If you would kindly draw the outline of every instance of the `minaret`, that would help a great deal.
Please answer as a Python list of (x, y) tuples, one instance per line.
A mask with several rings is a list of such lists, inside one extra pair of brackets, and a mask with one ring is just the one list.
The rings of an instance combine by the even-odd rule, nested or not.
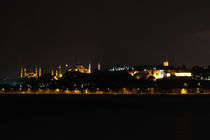
[(58, 70), (56, 70), (56, 77), (58, 77)]
[(51, 74), (53, 77), (54, 73), (53, 68), (51, 71)]
[(59, 64), (59, 77), (62, 77), (61, 66)]
[(25, 66), (24, 71), (24, 77), (28, 76), (27, 75), (27, 70)]
[(91, 63), (89, 63), (88, 72), (89, 73), (91, 73)]
[(23, 69), (21, 65), (21, 72), (20, 77), (23, 78)]
[(38, 69), (36, 65), (35, 73), (35, 77), (38, 77)]
[(39, 76), (40, 78), (42, 74), (42, 70), (40, 65), (39, 70)]
[(100, 72), (101, 69), (101, 66), (99, 62), (97, 68)]

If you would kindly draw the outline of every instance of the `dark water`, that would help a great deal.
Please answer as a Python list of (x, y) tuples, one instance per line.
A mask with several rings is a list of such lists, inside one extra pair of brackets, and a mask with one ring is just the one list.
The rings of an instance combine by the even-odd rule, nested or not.
[(2, 137), (6, 136), (7, 139), (47, 139), (66, 140), (87, 139), (128, 140), (138, 139), (139, 140), (153, 140), (157, 139), (166, 140), (193, 140), (208, 139), (210, 129), (210, 96), (206, 95), (198, 96), (182, 96), (152, 95), (136, 96), (138, 95), (120, 95), (115, 96), (113, 95), (0, 95), (0, 105), (1, 109), (0, 114), (0, 136)]

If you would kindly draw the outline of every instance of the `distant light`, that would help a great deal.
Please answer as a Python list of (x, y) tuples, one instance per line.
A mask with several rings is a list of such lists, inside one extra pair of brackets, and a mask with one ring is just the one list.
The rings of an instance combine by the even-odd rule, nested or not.
[(86, 95), (88, 93), (88, 89), (86, 89), (85, 91)]
[(171, 75), (172, 74), (168, 73), (167, 72), (166, 77), (170, 77)]
[(153, 70), (157, 72), (152, 75), (156, 78), (154, 79), (162, 79), (164, 76), (164, 70)]
[(184, 83), (184, 86), (187, 87), (189, 85), (186, 83)]
[(189, 72), (181, 72), (179, 73), (175, 73), (175, 76), (180, 77), (191, 77), (193, 75)]
[(57, 88), (56, 91), (57, 92), (61, 91)]
[(67, 88), (65, 91), (65, 93), (70, 93), (69, 89)]
[(57, 76), (54, 76), (54, 79), (57, 80), (58, 80)]
[(182, 89), (181, 90), (181, 94), (187, 94), (188, 93), (186, 89), (184, 88)]

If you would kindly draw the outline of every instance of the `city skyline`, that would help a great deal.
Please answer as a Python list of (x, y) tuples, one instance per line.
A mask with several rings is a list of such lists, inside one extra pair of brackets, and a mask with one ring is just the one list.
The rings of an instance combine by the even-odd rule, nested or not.
[(0, 78), (12, 77), (16, 76), (17, 67), (21, 65), (34, 65), (38, 64), (42, 65), (69, 64), (74, 64), (78, 62), (85, 65), (90, 60), (94, 63), (101, 62), (104, 67), (117, 64), (124, 65), (152, 64), (157, 65), (163, 57), (168, 57), (173, 65), (184, 65), (191, 66), (195, 64), (205, 66), (209, 65), (210, 56), (208, 55), (210, 42), (209, 38), (210, 34), (210, 21), (208, 17), (210, 10), (207, 5), (191, 2), (182, 1), (182, 3), (149, 1), (135, 1), (131, 2), (123, 1), (118, 2), (90, 1), (81, 0), (72, 2), (64, 0), (59, 2), (54, 0), (48, 1), (27, 1), (23, 0), (15, 1), (10, 2), (4, 1), (1, 6), (3, 11), (1, 26), (1, 53), (0, 57), (1, 61)]
[[(109, 70), (110, 68), (117, 67), (123, 67), (127, 66), (129, 67), (144, 66), (148, 65), (155, 66), (162, 66), (166, 59), (167, 63), (168, 64), (169, 64), (168, 60), (169, 59), (165, 57), (165, 58), (157, 64), (131, 64), (113, 64), (103, 65), (102, 63), (98, 62), (94, 63), (91, 61), (89, 60), (88, 62), (90, 63), (78, 63), (80, 61), (77, 61), (77, 63), (70, 64), (71, 63), (55, 64), (33, 64), (25, 64), (19, 65), (14, 69), (16, 70), (15, 72), (13, 71), (14, 74), (12, 74), (9, 76), (1, 77), (4, 74), (0, 75), (0, 80), (1, 79), (15, 79), (20, 77), (21, 73), (21, 70), (24, 74), (26, 68), (27, 73), (34, 72), (35, 75), (36, 73), (36, 68), (39, 68), (39, 71), (37, 74), (39, 73), (41, 68), (41, 74), (43, 75), (48, 73), (52, 73), (52, 69), (53, 70), (55, 74), (61, 65), (62, 69), (62, 72), (64, 68), (65, 70), (63, 71), (65, 71), (70, 68), (72, 68), (78, 65), (84, 66), (85, 67), (89, 67), (90, 64), (91, 66), (91, 70), (93, 71), (97, 69), (100, 67), (100, 70)], [(184, 64), (180, 65), (176, 65), (176, 62), (175, 64), (170, 61), (170, 65), (168, 66), (177, 67), (183, 67), (183, 66), (189, 69), (190, 69), (195, 66), (199, 66), (201, 67), (208, 68), (208, 66), (210, 66), (210, 64), (208, 65), (199, 65), (195, 64), (191, 66)], [(68, 65), (68, 67), (65, 66)], [(40, 77), (39, 75), (38, 77)], [(100, 63), (100, 66), (99, 65)]]
[(51, 72), (43, 73), (43, 68), (40, 66), (36, 66), (32, 69), (27, 67), (21, 67), (18, 79), (4, 80), (0, 80), (1, 91), (0, 92), (4, 94), (10, 93), (10, 92), (18, 94), (49, 94), (47, 93), (56, 94), (177, 94), (209, 94), (210, 74), (210, 67), (207, 68), (203, 67), (195, 66), (192, 68), (188, 68), (184, 66), (179, 67), (175, 67), (171, 65), (167, 58), (162, 62), (162, 65), (150, 65), (128, 66), (118, 66), (112, 67), (108, 69), (102, 70), (100, 62), (97, 65), (97, 69), (93, 70), (90, 62), (87, 67), (78, 64), (74, 66), (70, 66), (67, 64), (64, 66), (58, 65), (55, 69), (51, 69)]
[(0, 86), (0, 103), (1, 109), (0, 122), (1, 135), (7, 139), (25, 139), (29, 140), (48, 139), (53, 140), (76, 139), (80, 140), (89, 139), (125, 140), (142, 139), (152, 140), (157, 139), (166, 140), (181, 139), (208, 139), (209, 135), (210, 113), (210, 16), (209, 1), (193, 1), (185, 0), (179, 1), (159, 0), (40, 0), (2, 0), (0, 6)]

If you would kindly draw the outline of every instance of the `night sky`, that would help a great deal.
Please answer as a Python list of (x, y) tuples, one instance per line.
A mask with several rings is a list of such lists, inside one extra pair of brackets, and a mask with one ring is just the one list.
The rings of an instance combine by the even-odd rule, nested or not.
[(179, 2), (175, 1), (141, 0), (137, 0), (133, 1), (129, 0), (110, 1), (96, 0), (95, 1), (89, 0), (18, 0), (6, 0), (0, 4), (1, 10), (1, 16), (0, 29), (1, 41), (0, 48), (1, 52), (0, 59), (0, 78), (13, 78), (17, 77), (17, 71), (21, 65), (27, 65), (32, 66), (36, 64), (40, 64), (49, 67), (59, 64), (74, 64), (79, 63), (87, 66), (89, 59), (94, 66), (99, 61), (103, 68), (117, 64), (129, 64), (133, 65), (140, 64), (161, 64), (166, 56), (170, 63), (175, 66), (184, 64), (191, 66), (196, 64), (206, 66), (210, 64), (210, 11), (209, 4), (189, 1), (183, 1)]

